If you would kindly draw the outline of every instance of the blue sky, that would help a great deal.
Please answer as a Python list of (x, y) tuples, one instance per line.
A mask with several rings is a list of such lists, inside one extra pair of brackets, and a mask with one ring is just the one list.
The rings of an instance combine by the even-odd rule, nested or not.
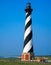
[(10, 57), (15, 56), (21, 55), (23, 50), (24, 40), (24, 35), (25, 21), (25, 13), (24, 9), (26, 8), (26, 3), (30, 2), (33, 9), (32, 16), (32, 24), (33, 38), (33, 43), (34, 51), (35, 55), (51, 55), (51, 0), (23, 0), (25, 1), (21, 0), (0, 0), (0, 56)]

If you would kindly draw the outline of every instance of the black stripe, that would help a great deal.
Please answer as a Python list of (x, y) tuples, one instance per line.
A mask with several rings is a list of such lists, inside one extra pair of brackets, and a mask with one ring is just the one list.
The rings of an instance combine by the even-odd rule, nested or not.
[(33, 45), (30, 50), (27, 52), (33, 52)]
[(27, 43), (31, 40), (32, 36), (32, 30), (25, 39), (24, 42), (24, 47), (25, 47)]
[(26, 24), (25, 28), (25, 32), (26, 30), (32, 23), (31, 18), (30, 21)]
[(26, 16), (27, 19), (28, 15), (29, 17), (31, 13), (28, 13)]

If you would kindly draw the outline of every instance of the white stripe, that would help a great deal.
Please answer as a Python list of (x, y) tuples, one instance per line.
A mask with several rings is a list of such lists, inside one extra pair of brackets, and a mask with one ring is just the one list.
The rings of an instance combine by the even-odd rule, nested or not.
[(28, 13), (27, 11), (26, 16)]
[(32, 38), (26, 45), (23, 50), (23, 53), (26, 53), (31, 49), (32, 45)]
[(30, 15), (29, 15), (26, 20), (25, 23), (25, 27), (26, 25), (29, 21), (30, 21), (31, 17)]
[(31, 31), (31, 24), (26, 30), (24, 36), (24, 41), (25, 39)]

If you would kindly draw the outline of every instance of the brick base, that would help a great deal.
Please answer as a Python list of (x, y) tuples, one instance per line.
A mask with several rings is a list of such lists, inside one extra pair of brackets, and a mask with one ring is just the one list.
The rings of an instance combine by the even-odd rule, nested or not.
[(22, 56), (21, 60), (24, 61), (28, 61), (32, 60), (33, 54), (34, 53), (23, 53)]

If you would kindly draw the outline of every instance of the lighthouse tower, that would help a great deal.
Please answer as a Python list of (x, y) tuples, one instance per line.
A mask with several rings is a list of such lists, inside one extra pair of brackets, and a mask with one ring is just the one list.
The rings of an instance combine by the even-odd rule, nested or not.
[(28, 61), (32, 60), (33, 56), (33, 51), (32, 38), (32, 20), (31, 16), (32, 10), (30, 2), (29, 4), (28, 2), (25, 10), (26, 14), (25, 26), (24, 39), (24, 46), (22, 56), (21, 60), (24, 61)]

